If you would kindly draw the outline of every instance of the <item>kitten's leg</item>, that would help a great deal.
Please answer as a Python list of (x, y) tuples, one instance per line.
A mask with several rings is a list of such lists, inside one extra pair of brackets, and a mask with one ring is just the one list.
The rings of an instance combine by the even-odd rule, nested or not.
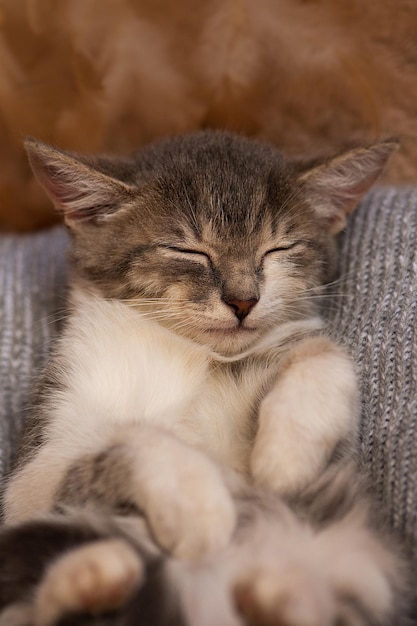
[(275, 497), (254, 493), (254, 502), (241, 500), (240, 515), (241, 524), (230, 552), (230, 561), (236, 563), (234, 588), (237, 604), (250, 621), (260, 626), (327, 626), (334, 624), (349, 626), (386, 625), (405, 616), (409, 590), (407, 568), (393, 541), (375, 530), (375, 520), (369, 509), (369, 504), (358, 488), (358, 477), (352, 465), (346, 464), (338, 469), (327, 472), (303, 497), (298, 516)]
[(143, 581), (143, 565), (137, 553), (123, 539), (108, 539), (87, 544), (63, 555), (50, 566), (39, 587), (36, 591), (34, 603), (35, 626), (51, 626), (67, 613), (82, 613), (96, 614), (121, 608), (139, 587)]
[(72, 462), (73, 458), (68, 458), (60, 450), (56, 451), (53, 445), (44, 444), (37, 452), (32, 459), (16, 470), (7, 480), (2, 499), (4, 521), (9, 525), (23, 522), (43, 513), (47, 513), (53, 505), (54, 495), (65, 473)]
[[(356, 473), (347, 465), (340, 470), (334, 485), (323, 480), (308, 494), (298, 515), (276, 495), (253, 490), (235, 496), (239, 513), (236, 532), (229, 547), (214, 560), (196, 565), (170, 560), (167, 569), (185, 611), (188, 623), (194, 626), (244, 626), (284, 626), (389, 626), (394, 618), (398, 624), (405, 615), (408, 590), (406, 568), (396, 546), (374, 529), (366, 503), (355, 488)], [(310, 496), (315, 500), (310, 516)]]
[[(403, 565), (395, 550), (372, 530), (368, 515), (367, 504), (359, 501), (356, 474), (345, 467), (335, 476), (318, 481), (298, 502), (298, 516), (278, 497), (253, 490), (235, 495), (239, 514), (238, 525), (231, 544), (214, 559), (199, 563), (151, 557), (149, 562), (146, 535), (135, 538), (135, 519), (123, 518), (103, 526), (103, 514), (97, 517), (96, 525), (86, 529), (83, 519), (56, 518), (59, 525), (71, 530), (71, 541), (76, 536), (78, 541), (94, 537), (101, 539), (108, 537), (111, 541), (97, 541), (58, 558), (44, 578), (35, 596), (46, 620), (51, 605), (56, 615), (87, 608), (78, 587), (78, 577), (72, 575), (92, 553), (85, 547), (111, 546), (114, 537), (124, 538), (144, 560), (147, 577), (140, 589), (126, 605), (122, 606), (112, 622), (102, 621), (107, 626), (136, 625), (140, 616), (144, 624), (159, 626), (178, 626), (183, 623), (198, 626), (242, 626), (249, 623), (259, 626), (332, 626), (336, 624), (351, 626), (388, 625), (393, 614), (397, 620), (404, 614), (398, 599), (405, 590), (405, 578)], [(46, 560), (35, 522), (20, 529), (8, 529), (4, 546), (9, 556), (17, 550), (9, 547), (10, 532), (16, 534), (16, 548), (22, 557), (26, 552), (28, 533), (39, 546), (39, 558)], [(97, 618), (78, 620), (76, 613), (71, 624), (103, 623)], [(44, 530), (40, 529), (46, 538), (51, 536), (51, 524)], [(105, 575), (100, 586), (101, 592), (109, 586)], [(0, 595), (3, 590), (3, 571), (0, 569)], [(87, 606), (98, 609), (100, 604), (93, 601)], [(69, 557), (78, 552), (74, 566)], [(18, 622), (12, 626), (30, 626), (25, 622)], [(233, 594), (237, 607), (246, 618), (240, 616), (233, 601)], [(155, 578), (152, 563), (158, 565)], [(103, 556), (94, 550), (94, 559)], [(14, 595), (11, 600), (15, 602), (22, 597)]]
[(142, 426), (130, 430), (122, 442), (114, 444), (102, 452), (82, 458), (70, 467), (55, 497), (55, 503), (83, 505), (94, 500), (113, 508), (127, 504), (133, 505), (144, 513), (157, 543), (173, 555), (188, 559), (197, 559), (219, 550), (228, 544), (235, 525), (235, 507), (220, 470), (212, 461), (200, 452), (188, 446), (165, 431), (156, 428)]
[(194, 559), (220, 549), (229, 542), (235, 523), (235, 509), (220, 469), (202, 453), (182, 442), (165, 430), (143, 425), (115, 429), (103, 435), (101, 445), (95, 445), (95, 451), (77, 460), (66, 458), (61, 446), (54, 446), (52, 442), (42, 447), (35, 457), (19, 470), (10, 480), (5, 492), (5, 518), (7, 523), (17, 523), (51, 509), (58, 501), (80, 505), (98, 497), (109, 506), (132, 503), (145, 514), (156, 539), (161, 546), (177, 556)]
[[(269, 549), (276, 559), (273, 563), (270, 556), (264, 562), (254, 555), (251, 563), (237, 579), (235, 589), (236, 601), (242, 612), (256, 624), (298, 626), (324, 626), (336, 623), (365, 626), (369, 624), (387, 624), (394, 614), (395, 596), (392, 583), (401, 576), (396, 558), (368, 531), (361, 527), (353, 514), (351, 519), (317, 535), (308, 543), (300, 532), (298, 537), (289, 535), (285, 538), (292, 547), (290, 554), (280, 546), (274, 550), (272, 540)], [(305, 552), (302, 556), (292, 542), (298, 540), (304, 546)]]
[(297, 492), (317, 476), (332, 456), (337, 444), (355, 440), (358, 415), (358, 396), (356, 380), (352, 364), (343, 350), (325, 337), (307, 339), (299, 344), (290, 352), (274, 386), (261, 403), (259, 413), (259, 424), (251, 459), (251, 471), (256, 484), (273, 489), (282, 494), (289, 494)]
[(69, 626), (136, 626), (138, 622), (155, 626), (181, 626), (185, 624), (182, 608), (178, 601), (175, 585), (166, 573), (167, 560), (149, 538), (148, 533), (140, 518), (133, 516), (108, 516), (101, 510), (96, 513), (79, 509), (67, 509), (59, 514), (51, 514), (16, 526), (0, 528), (0, 626), (40, 626), (64, 623)]
[[(0, 626), (30, 626), (53, 623), (60, 615), (69, 611), (95, 611), (123, 607), (126, 600), (142, 582), (143, 567), (150, 567), (160, 557), (155, 547), (150, 545), (145, 534), (138, 530), (134, 519), (114, 518), (67, 510), (65, 515), (49, 515), (13, 527), (3, 527), (0, 532)], [(128, 542), (134, 538), (134, 549)]]

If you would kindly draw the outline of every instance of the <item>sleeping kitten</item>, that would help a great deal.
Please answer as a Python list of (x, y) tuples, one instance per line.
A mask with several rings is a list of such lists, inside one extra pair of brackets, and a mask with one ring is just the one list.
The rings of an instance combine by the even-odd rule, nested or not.
[[(121, 611), (109, 623), (136, 623), (140, 603), (157, 567), (160, 586), (176, 591), (176, 622), (197, 625), (242, 624), (235, 605), (256, 623), (329, 624), (338, 618), (354, 625), (367, 620), (385, 622), (397, 605), (396, 590), (404, 587), (401, 560), (375, 532), (350, 459), (356, 442), (358, 411), (357, 389), (353, 367), (345, 351), (326, 336), (316, 297), (335, 273), (336, 234), (344, 227), (347, 215), (378, 176), (395, 146), (391, 141), (355, 150), (323, 163), (291, 163), (269, 146), (224, 133), (202, 133), (161, 141), (127, 160), (72, 155), (31, 140), (26, 144), (34, 172), (64, 217), (73, 239), (70, 314), (42, 382), (37, 404), (29, 421), (15, 470), (7, 482), (4, 501), (5, 520), (10, 527), (2, 534), (4, 562), (11, 561), (0, 606), (10, 605), (2, 619), (45, 626), (56, 623), (67, 613)], [(13, 555), (23, 536), (32, 547), (28, 554)], [(149, 624), (169, 623), (170, 614), (144, 619)], [(38, 542), (45, 554), (31, 552)], [(211, 591), (218, 600), (207, 604)]]

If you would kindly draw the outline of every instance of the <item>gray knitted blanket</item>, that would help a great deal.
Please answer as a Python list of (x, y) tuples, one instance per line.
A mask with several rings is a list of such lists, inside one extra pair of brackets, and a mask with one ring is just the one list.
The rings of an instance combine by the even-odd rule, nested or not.
[[(341, 241), (341, 280), (333, 287), (336, 295), (327, 310), (333, 334), (349, 347), (357, 363), (362, 389), (362, 403), (361, 454), (370, 471), (376, 495), (391, 527), (400, 535), (414, 558), (417, 572), (417, 323), (417, 189), (379, 188), (368, 195), (354, 215)], [(51, 339), (54, 335), (65, 306), (66, 267), (65, 254), (67, 239), (63, 229), (58, 228), (48, 232), (27, 236), (0, 236), (0, 476), (7, 470), (24, 420), (30, 386), (45, 361)]]

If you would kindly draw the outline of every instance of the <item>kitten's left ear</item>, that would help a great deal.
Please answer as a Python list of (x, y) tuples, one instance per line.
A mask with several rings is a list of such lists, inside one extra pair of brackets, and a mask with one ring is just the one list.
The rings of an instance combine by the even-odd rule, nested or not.
[(399, 144), (394, 140), (386, 140), (367, 147), (353, 149), (302, 173), (299, 178), (306, 186), (307, 192), (318, 215), (325, 223), (329, 233), (335, 235), (345, 227), (347, 217), (354, 209), (362, 197), (366, 193), (382, 172), (390, 156)]
[(132, 190), (128, 185), (114, 177), (100, 171), (94, 167), (94, 159), (66, 152), (33, 139), (26, 139), (25, 146), (33, 172), (59, 212), (63, 214), (65, 221), (70, 228), (91, 224), (97, 225), (104, 221), (131, 198)]

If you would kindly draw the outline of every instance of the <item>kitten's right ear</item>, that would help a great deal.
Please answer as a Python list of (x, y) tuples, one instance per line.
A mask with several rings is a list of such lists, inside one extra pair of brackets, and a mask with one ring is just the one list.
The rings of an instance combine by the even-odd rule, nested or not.
[(81, 158), (76, 155), (64, 152), (34, 139), (26, 139), (25, 146), (32, 169), (38, 180), (56, 207), (63, 215), (68, 226), (72, 227), (78, 224), (88, 223), (97, 225), (115, 212), (127, 201), (132, 197), (132, 189), (126, 184), (95, 169)]
[(390, 139), (381, 141), (371, 145), (350, 150), (307, 169), (300, 175), (299, 180), (303, 182), (317, 214), (330, 234), (335, 235), (345, 227), (347, 217), (354, 209), (364, 195), (376, 181), (381, 174), (391, 155), (399, 146), (398, 141)]

